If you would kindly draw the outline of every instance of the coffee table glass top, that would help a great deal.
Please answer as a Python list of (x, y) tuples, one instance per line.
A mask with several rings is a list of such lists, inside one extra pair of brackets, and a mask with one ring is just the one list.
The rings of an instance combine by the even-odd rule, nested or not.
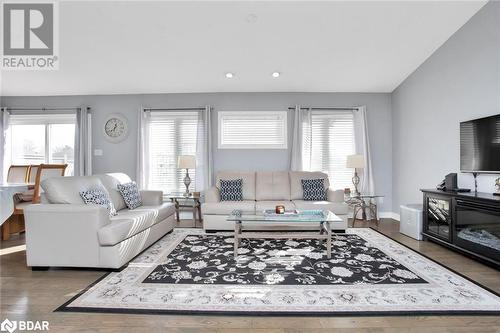
[(277, 214), (273, 213), (257, 212), (247, 212), (239, 210), (235, 210), (228, 216), (227, 221), (256, 222), (263, 222), (306, 223), (333, 222), (342, 222), (342, 219), (337, 216), (333, 213), (327, 210), (301, 210), (294, 213)]

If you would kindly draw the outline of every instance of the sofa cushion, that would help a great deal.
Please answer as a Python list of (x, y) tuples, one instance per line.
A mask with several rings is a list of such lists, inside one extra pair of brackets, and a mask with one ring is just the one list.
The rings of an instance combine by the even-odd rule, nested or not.
[(220, 201), (242, 201), (243, 199), (242, 189), (243, 183), (242, 179), (228, 180), (220, 179)]
[(123, 184), (118, 184), (117, 186), (120, 193), (127, 207), (132, 210), (141, 206), (142, 206), (142, 200), (137, 184), (134, 182), (131, 182)]
[(83, 176), (81, 177), (59, 177), (49, 178), (42, 181), (41, 186), (48, 201), (53, 204), (83, 204), (83, 201), (79, 193), (93, 188), (98, 188), (103, 186), (101, 180), (95, 176)]
[(256, 172), (256, 200), (290, 200), (290, 180), (289, 175), (287, 171), (269, 172), (264, 171), (260, 172)]
[(227, 180), (242, 179), (243, 183), (243, 200), (255, 200), (255, 172), (251, 171), (218, 171), (216, 178), (216, 187), (220, 190), (220, 179)]
[(212, 215), (228, 215), (234, 210), (241, 210), (246, 213), (255, 213), (255, 201), (249, 200), (245, 200), (243, 201), (223, 201), (215, 203), (211, 202), (202, 204), (202, 210), (203, 214)]
[(116, 216), (117, 214), (116, 210), (113, 204), (110, 199), (109, 195), (106, 189), (102, 185), (101, 187), (87, 190), (79, 192), (85, 204), (92, 204), (104, 206), (109, 212), (110, 216)]
[(327, 174), (320, 172), (293, 171), (289, 171), (290, 179), (290, 184), (291, 200), (303, 200), (303, 191), (302, 184), (301, 180), (306, 179), (325, 179), (325, 189), (328, 189), (330, 185)]
[(302, 179), (301, 181), (303, 189), (303, 200), (312, 201), (327, 201), (327, 191), (324, 185), (325, 179)]
[(324, 210), (328, 210), (332, 212), (337, 215), (346, 215), (348, 212), (348, 207), (346, 203), (342, 202), (317, 201), (316, 201), (294, 200), (292, 200), (298, 210), (314, 210), (319, 209)]
[(134, 211), (148, 211), (153, 210), (158, 212), (156, 215), (156, 222), (159, 222), (165, 219), (174, 214), (175, 214), (175, 204), (168, 202), (169, 203), (164, 203), (158, 206), (141, 206), (133, 210)]
[(171, 203), (165, 203), (160, 206), (142, 206), (133, 210), (122, 210), (118, 212), (118, 215), (111, 218), (110, 223), (98, 230), (98, 237), (100, 245), (105, 246), (112, 246), (117, 244), (128, 238), (133, 236), (162, 221), (175, 212), (175, 206)]
[(116, 210), (120, 210), (127, 207), (121, 195), (118, 190), (117, 185), (122, 184), (128, 183), (132, 181), (129, 176), (123, 173), (110, 173), (104, 174), (96, 175), (101, 181), (108, 192), (110, 196), (112, 202), (116, 209)]
[(295, 205), (292, 201), (288, 201), (285, 200), (281, 201), (257, 201), (256, 204), (256, 212), (264, 212), (262, 211), (271, 209), (274, 210), (277, 205), (281, 205), (285, 206), (285, 210), (287, 211), (291, 211), (295, 209), (296, 209)]

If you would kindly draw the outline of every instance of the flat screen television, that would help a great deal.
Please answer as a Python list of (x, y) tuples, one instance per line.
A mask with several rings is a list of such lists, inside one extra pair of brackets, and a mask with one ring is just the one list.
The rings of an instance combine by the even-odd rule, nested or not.
[(494, 173), (500, 173), (500, 114), (488, 117), (462, 122), (460, 124), (460, 168), (461, 172)]

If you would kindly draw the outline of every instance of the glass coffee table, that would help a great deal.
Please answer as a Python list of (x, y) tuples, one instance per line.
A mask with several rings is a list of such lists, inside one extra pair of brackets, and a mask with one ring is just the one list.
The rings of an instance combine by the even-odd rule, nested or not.
[[(335, 224), (341, 224), (343, 220), (328, 210), (303, 210), (293, 214), (267, 214), (263, 212), (253, 213), (248, 213), (239, 210), (235, 210), (228, 216), (227, 221), (233, 221), (235, 225), (234, 238), (234, 256), (237, 257), (238, 253), (238, 248), (242, 239), (316, 239), (320, 240), (320, 247), (325, 239), (326, 242), (327, 257), (331, 259), (332, 229), (335, 229)], [(320, 232), (311, 234), (312, 227)], [(308, 232), (304, 231), (306, 226)], [(279, 233), (275, 231), (285, 231)]]

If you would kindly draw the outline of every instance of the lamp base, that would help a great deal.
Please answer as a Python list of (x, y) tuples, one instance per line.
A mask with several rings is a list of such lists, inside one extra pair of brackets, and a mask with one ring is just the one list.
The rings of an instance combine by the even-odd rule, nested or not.
[(360, 192), (358, 191), (358, 187), (360, 180), (359, 176), (358, 175), (356, 170), (352, 179), (353, 184), (355, 188), (354, 191), (354, 195), (358, 197), (360, 196)]
[(189, 186), (191, 182), (191, 178), (189, 176), (188, 169), (186, 169), (186, 174), (183, 180), (184, 184), (186, 188), (186, 190), (184, 194), (186, 197), (190, 196), (189, 187)]

